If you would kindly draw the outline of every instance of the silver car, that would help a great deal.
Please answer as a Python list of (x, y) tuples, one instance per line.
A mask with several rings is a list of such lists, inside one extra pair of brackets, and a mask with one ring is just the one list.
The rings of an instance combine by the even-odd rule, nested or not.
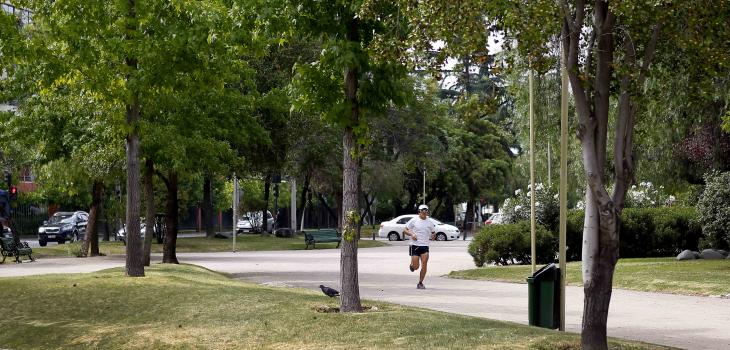
[[(413, 218), (419, 216), (416, 214), (400, 215), (392, 220), (386, 221), (381, 223), (378, 235), (383, 238), (387, 237), (391, 241), (403, 240), (403, 231), (407, 222)], [(460, 239), (460, 232), (458, 228), (452, 225), (443, 223), (433, 218), (428, 218), (433, 222), (436, 227), (436, 240), (441, 241)]]

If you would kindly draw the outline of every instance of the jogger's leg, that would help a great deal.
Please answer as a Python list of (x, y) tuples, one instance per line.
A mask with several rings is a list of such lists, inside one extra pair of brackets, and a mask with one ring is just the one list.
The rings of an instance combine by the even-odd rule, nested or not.
[(411, 261), (410, 266), (413, 271), (417, 270), (419, 267), (419, 256), (415, 255), (414, 255), (412, 256), (411, 257)]
[(427, 266), (429, 255), (429, 253), (425, 253), (420, 256), (420, 258), (421, 266), (419, 283), (422, 283), (425, 277), (427, 270)]

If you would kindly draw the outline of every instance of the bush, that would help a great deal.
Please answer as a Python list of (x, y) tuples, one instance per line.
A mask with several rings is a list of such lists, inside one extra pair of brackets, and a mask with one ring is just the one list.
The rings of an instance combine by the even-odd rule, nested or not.
[(705, 177), (706, 186), (697, 204), (697, 208), (699, 213), (699, 221), (701, 225), (703, 233), (703, 238), (701, 244), (702, 248), (711, 248), (728, 250), (730, 247), (730, 172), (718, 173), (710, 174)]
[[(684, 249), (697, 250), (702, 233), (701, 229), (697, 221), (697, 213), (695, 209), (690, 207), (661, 207), (659, 208), (628, 208), (623, 210), (621, 218), (619, 256), (623, 258), (642, 257), (656, 257), (676, 255)], [(584, 211), (572, 211), (568, 213), (567, 228), (567, 261), (581, 260), (582, 244), (582, 235), (584, 215)]]
[[(537, 223), (547, 228), (548, 230), (557, 232), (559, 223), (559, 204), (558, 195), (555, 187), (545, 187), (542, 183), (537, 183), (535, 189), (535, 207)], [(530, 217), (531, 196), (530, 185), (526, 190), (519, 190), (515, 191), (515, 197), (509, 198), (503, 203), (502, 208), (503, 214), (507, 223), (514, 224), (525, 220), (529, 221)]]
[(627, 191), (625, 205), (626, 208), (641, 208), (656, 207), (664, 205), (669, 202), (669, 197), (664, 195), (664, 186), (655, 187), (651, 182), (644, 181), (636, 185), (634, 185)]
[[(572, 210), (567, 213), (566, 234), (566, 259), (569, 261), (580, 261), (582, 258), (582, 238), (584, 223), (584, 210)], [(559, 232), (556, 231), (556, 237)]]
[[(519, 264), (531, 264), (530, 221), (522, 221), (516, 224), (490, 225), (485, 227), (475, 235), (469, 246), (469, 252), (472, 256), (476, 265), (480, 267), (487, 263), (494, 263), (498, 265)], [(536, 247), (537, 253), (537, 263), (547, 263), (555, 260), (557, 249), (557, 238), (541, 225), (537, 225), (536, 235), (537, 239)]]

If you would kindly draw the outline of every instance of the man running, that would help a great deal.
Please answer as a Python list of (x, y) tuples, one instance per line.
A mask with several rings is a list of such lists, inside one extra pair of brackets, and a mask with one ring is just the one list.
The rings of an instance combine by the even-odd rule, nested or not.
[(420, 278), (416, 289), (425, 289), (423, 283), (427, 270), (427, 266), (429, 255), (429, 241), (435, 239), (435, 224), (428, 218), (429, 208), (425, 205), (418, 206), (418, 217), (415, 217), (408, 221), (404, 230), (404, 234), (410, 237), (409, 246), (409, 254), (411, 257), (410, 267), (411, 272), (419, 269), (420, 262)]

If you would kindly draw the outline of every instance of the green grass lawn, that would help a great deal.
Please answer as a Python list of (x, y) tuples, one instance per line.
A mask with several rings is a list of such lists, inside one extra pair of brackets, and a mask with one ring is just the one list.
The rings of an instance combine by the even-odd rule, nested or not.
[[(304, 236), (299, 236), (295, 238), (280, 238), (273, 236), (249, 235), (239, 235), (236, 239), (236, 247), (238, 251), (261, 251), (284, 250), (305, 250)], [(210, 252), (231, 251), (232, 245), (232, 239), (224, 239), (197, 237), (190, 238), (177, 238), (177, 252)], [(46, 247), (34, 248), (34, 255), (39, 257), (58, 256), (75, 256), (80, 249), (80, 243), (58, 245), (50, 245)], [(125, 254), (125, 246), (120, 242), (100, 242), (100, 252), (106, 255)], [(362, 248), (375, 247), (387, 245), (383, 242), (368, 240), (361, 240), (358, 246)], [(316, 249), (332, 249), (336, 247), (337, 243), (316, 243)], [(152, 253), (161, 253), (164, 245), (153, 243), (152, 248)]]
[[(148, 349), (239, 349), (246, 348), (305, 349), (447, 349), (579, 349), (579, 335), (507, 323), (383, 303), (366, 301), (365, 305), (373, 306), (378, 309), (358, 314), (320, 313), (315, 310), (319, 305), (337, 306), (337, 300), (312, 291), (290, 288), (275, 288), (241, 282), (195, 266), (156, 264), (146, 270), (146, 278), (125, 278), (121, 268), (86, 274), (66, 274), (24, 277), (1, 278), (3, 315), (0, 319), (0, 343), (3, 348), (22, 349), (74, 348), (117, 349), (143, 348)], [(657, 346), (611, 339), (611, 349), (663, 349)]]
[[(724, 295), (730, 293), (730, 260), (702, 260), (678, 261), (674, 258), (642, 258), (640, 259), (620, 259), (617, 265), (613, 283), (614, 288), (628, 289), (641, 291), (662, 292), (678, 294), (707, 296), (716, 295)], [(488, 280), (522, 283), (526, 283), (525, 278), (530, 275), (530, 265), (519, 265), (517, 266), (492, 266), (476, 269), (450, 272), (449, 277), (465, 279)], [(582, 286), (581, 262), (572, 262), (567, 264), (566, 280), (569, 285)]]

